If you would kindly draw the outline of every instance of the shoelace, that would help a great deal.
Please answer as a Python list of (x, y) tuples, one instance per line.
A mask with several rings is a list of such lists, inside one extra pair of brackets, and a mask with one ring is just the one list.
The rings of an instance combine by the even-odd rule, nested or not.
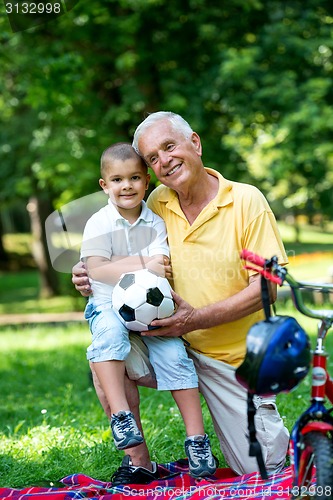
[(193, 453), (196, 457), (204, 459), (209, 459), (210, 457), (209, 451), (209, 447), (207, 446), (205, 441), (192, 441), (191, 446), (193, 449)]
[(133, 473), (134, 469), (130, 466), (120, 466), (111, 477), (111, 482), (114, 483), (125, 484), (131, 482), (131, 481), (133, 477)]
[(135, 430), (135, 428), (132, 420), (129, 415), (122, 415), (124, 416), (116, 417), (116, 419), (115, 426), (120, 429), (121, 432), (131, 431)]

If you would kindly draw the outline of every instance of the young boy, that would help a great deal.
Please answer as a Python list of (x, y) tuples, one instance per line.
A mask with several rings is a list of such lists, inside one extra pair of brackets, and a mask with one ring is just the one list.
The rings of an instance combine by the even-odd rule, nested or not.
[[(92, 335), (92, 342), (87, 351), (87, 357), (94, 365), (94, 369), (105, 394), (112, 412), (111, 427), (116, 449), (124, 449), (141, 444), (144, 439), (131, 412), (126, 398), (124, 381), (125, 369), (125, 360), (130, 351), (129, 332), (112, 309), (112, 290), (123, 272), (139, 270), (145, 267), (163, 276), (171, 276), (166, 230), (163, 220), (147, 208), (143, 199), (150, 180), (146, 165), (129, 143), (118, 143), (104, 150), (101, 159), (101, 177), (99, 184), (109, 198), (108, 204), (90, 218), (85, 227), (81, 251), (81, 259), (85, 261), (93, 292), (89, 299), (85, 311)], [(150, 360), (156, 375), (158, 390), (170, 390), (181, 412), (186, 429), (185, 451), (189, 459), (189, 472), (196, 477), (203, 477), (214, 473), (217, 467), (211, 451), (209, 439), (204, 430), (198, 387), (198, 381), (192, 360), (188, 358), (183, 342), (180, 338), (145, 337), (144, 341), (148, 347)]]

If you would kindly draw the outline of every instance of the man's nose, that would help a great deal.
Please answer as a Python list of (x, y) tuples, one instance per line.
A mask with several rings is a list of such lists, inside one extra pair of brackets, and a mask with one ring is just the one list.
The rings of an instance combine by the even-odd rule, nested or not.
[(170, 156), (168, 151), (160, 151), (159, 154), (159, 160), (161, 165), (164, 166), (168, 165), (170, 160)]

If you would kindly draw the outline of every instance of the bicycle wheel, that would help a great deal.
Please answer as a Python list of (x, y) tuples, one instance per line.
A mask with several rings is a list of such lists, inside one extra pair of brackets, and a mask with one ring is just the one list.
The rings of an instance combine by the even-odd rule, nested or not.
[(299, 495), (305, 495), (308, 491), (311, 498), (318, 499), (333, 499), (333, 442), (332, 437), (321, 433), (313, 431), (304, 435), (302, 449), (300, 457), (299, 478), (298, 484), (296, 487)]

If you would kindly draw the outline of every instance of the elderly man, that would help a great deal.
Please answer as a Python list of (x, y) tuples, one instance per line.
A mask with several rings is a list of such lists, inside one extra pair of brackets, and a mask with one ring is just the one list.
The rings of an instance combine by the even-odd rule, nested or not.
[[(208, 405), (223, 454), (230, 467), (238, 474), (250, 473), (258, 469), (256, 460), (248, 454), (249, 446), (247, 438), (247, 393), (236, 380), (235, 371), (245, 357), (247, 332), (254, 323), (263, 318), (259, 274), (245, 269), (239, 255), (243, 247), (266, 257), (277, 255), (281, 264), (285, 264), (287, 259), (273, 213), (264, 197), (255, 187), (227, 180), (217, 171), (204, 167), (202, 160), (202, 147), (200, 138), (182, 117), (170, 112), (158, 112), (150, 115), (139, 125), (134, 134), (133, 146), (154, 172), (161, 183), (148, 198), (148, 206), (165, 220), (170, 248), (177, 311), (172, 317), (152, 322), (160, 329), (143, 333), (142, 339), (137, 340), (128, 359), (127, 370), (129, 378), (148, 384), (150, 367), (137, 362), (139, 358), (146, 359), (144, 335), (183, 336), (189, 343), (188, 352), (195, 364), (199, 379), (199, 388)], [(257, 409), (256, 420), (257, 436), (262, 448), (264, 460), (268, 473), (278, 472), (284, 465), (289, 436), (277, 410), (274, 398), (257, 398), (255, 404)], [(116, 482), (140, 482), (139, 472), (152, 469), (147, 448), (143, 445), (127, 450), (128, 456), (114, 477)], [(81, 268), (75, 267), (73, 271), (73, 281), (80, 293), (89, 294), (89, 286)], [(128, 387), (134, 410), (138, 415), (138, 398), (134, 382), (128, 381)], [(97, 393), (107, 413), (103, 395), (96, 380)], [(274, 288), (273, 299), (277, 296)]]

